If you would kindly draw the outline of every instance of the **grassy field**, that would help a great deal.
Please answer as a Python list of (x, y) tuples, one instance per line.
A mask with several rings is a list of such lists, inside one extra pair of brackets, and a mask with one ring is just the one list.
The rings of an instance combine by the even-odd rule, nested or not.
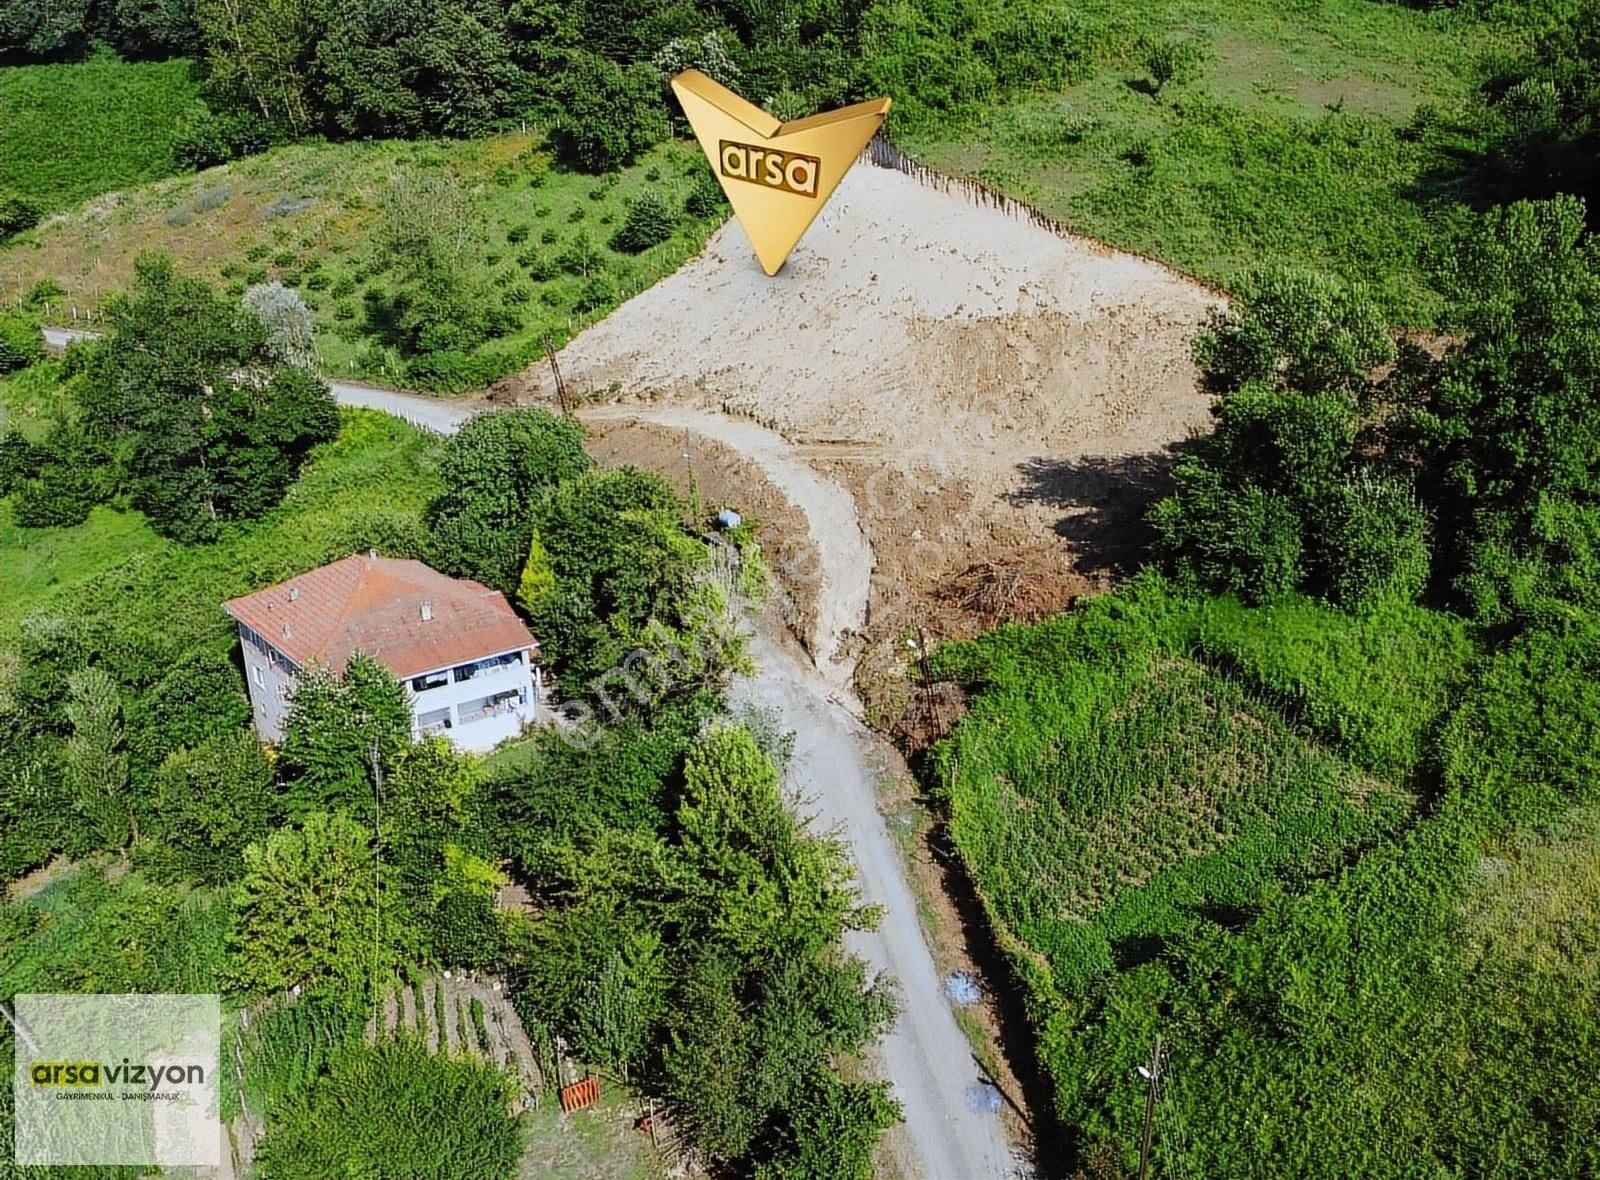
[(190, 120), (203, 109), (189, 61), (123, 63), (109, 56), (81, 63), (0, 68), (0, 187), (12, 189), (50, 213), (111, 191), (120, 190), (172, 174), (172, 145)]
[(1458, 619), (1415, 606), (1363, 618), (1297, 599), (1252, 609), (1227, 599), (1194, 599), (1146, 577), (1117, 594), (1033, 627), (1011, 627), (939, 653), (937, 664), (975, 694), (953, 737), (935, 749), (932, 784), (948, 798), (951, 833), (1024, 987), (1070, 1149), (1092, 1174), (1133, 1167), (1142, 1127), (1144, 1087), (1135, 1070), (1161, 1035), (1167, 1051), (1154, 1175), (1256, 1176), (1593, 1175), (1600, 1161), (1592, 1130), (1600, 1105), (1589, 1078), (1600, 996), (1600, 924), (1596, 924), (1594, 649), (1572, 638), (1532, 637), (1487, 658)]
[[(1447, 161), (1434, 136), (1409, 134), (1419, 112), (1428, 107), (1450, 117), (1466, 108), (1479, 54), (1516, 43), (1516, 30), (1475, 20), (1462, 9), (1425, 10), (1372, 0), (1322, 0), (1283, 7), (1243, 0), (1086, 0), (1071, 7), (1092, 62), (1069, 87), (956, 112), (954, 117), (912, 117), (895, 131), (903, 146), (934, 167), (975, 177), (1027, 201), (1083, 232), (1224, 285), (1243, 268), (1269, 259), (1304, 264), (1373, 284), (1392, 316), (1426, 323), (1439, 306), (1419, 273), (1417, 253), (1436, 208), (1425, 196)], [(1170, 39), (1199, 45), (1202, 57), (1193, 79), (1151, 94), (1145, 46)]]
[(581, 1180), (602, 1175), (613, 1180), (663, 1180), (668, 1171), (650, 1143), (648, 1133), (633, 1128), (638, 1101), (614, 1085), (606, 1089), (603, 1083), (602, 1101), (595, 1107), (566, 1116), (553, 1101), (522, 1119), (523, 1151), (518, 1174), (528, 1180)]
[(944, 753), (952, 835), (1006, 938), (1024, 944), (1048, 988), (1087, 988), (1098, 975), (1141, 962), (1166, 938), (1192, 928), (1204, 913), (1244, 911), (1266, 888), (1313, 878), (1409, 822), (1412, 797), (1301, 737), (1232, 680), (1177, 653), (1191, 620), (1164, 612), (1165, 602), (1155, 595), (1156, 609), (1122, 613), (1116, 605), (1031, 626), (1004, 628), (944, 657), (948, 668), (981, 692)]
[[(128, 282), (133, 261), (144, 250), (166, 250), (183, 268), (239, 295), (250, 284), (276, 278), (300, 288), (315, 316), (325, 370), (400, 383), (409, 377), (401, 357), (367, 330), (365, 296), (390, 293), (371, 249), (385, 188), (397, 173), (441, 172), (453, 177), (469, 193), (483, 232), (476, 258), (491, 289), (518, 301), (520, 328), (481, 347), (474, 357), (479, 386), (536, 358), (547, 333), (559, 346), (578, 328), (677, 267), (697, 250), (715, 223), (683, 217), (672, 239), (634, 256), (607, 247), (631, 199), (647, 187), (659, 189), (681, 209), (702, 159), (696, 149), (681, 143), (662, 144), (628, 169), (599, 178), (556, 169), (535, 134), (516, 134), (473, 142), (311, 143), (289, 146), (193, 176), (174, 178), (131, 192), (114, 209), (92, 201), (0, 254), (0, 279), (6, 290), (24, 290), (45, 277), (65, 287), (64, 304), (90, 310)], [(572, 248), (585, 239), (596, 251), (585, 265)]]

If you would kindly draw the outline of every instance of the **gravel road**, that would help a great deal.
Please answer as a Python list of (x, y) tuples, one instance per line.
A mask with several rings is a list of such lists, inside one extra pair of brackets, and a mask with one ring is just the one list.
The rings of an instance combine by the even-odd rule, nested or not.
[[(582, 416), (633, 418), (709, 437), (741, 451), (805, 514), (821, 561), (815, 667), (770, 617), (756, 629), (751, 651), (760, 671), (734, 686), (734, 702), (775, 711), (783, 727), (795, 733), (795, 753), (790, 775), (820, 825), (845, 839), (856, 865), (862, 901), (881, 906), (886, 917), (877, 931), (852, 933), (849, 945), (876, 970), (889, 972), (898, 982), (903, 1013), (881, 1045), (883, 1069), (905, 1111), (905, 1139), (921, 1180), (987, 1180), (1014, 1175), (1019, 1169), (996, 1114), (978, 1107), (985, 1081), (942, 989), (898, 850), (877, 805), (877, 784), (888, 754), (857, 719), (859, 708), (849, 689), (849, 663), (836, 657), (842, 635), (865, 624), (872, 556), (849, 492), (809, 467), (779, 434), (725, 415), (676, 407), (605, 407)], [(472, 411), (435, 399), (334, 381), (334, 391), (341, 404), (382, 410), (439, 433), (453, 433)]]
[[(877, 786), (889, 753), (858, 719), (860, 709), (850, 690), (850, 663), (839, 655), (842, 637), (865, 624), (872, 555), (850, 493), (806, 464), (780, 434), (722, 414), (676, 407), (597, 408), (594, 417), (630, 417), (714, 439), (743, 453), (805, 514), (821, 567), (814, 666), (769, 613), (755, 631), (751, 651), (760, 671), (733, 687), (734, 702), (775, 712), (782, 726), (796, 734), (790, 778), (820, 826), (844, 839), (854, 858), (862, 901), (882, 907), (885, 917), (877, 931), (851, 933), (850, 946), (876, 970), (888, 972), (897, 982), (902, 1013), (880, 1047), (884, 1071), (905, 1111), (903, 1143), (920, 1180), (985, 1180), (1013, 1176), (1021, 1170), (996, 1115), (982, 1102), (985, 1080), (941, 987), (900, 854), (877, 805)], [(334, 380), (332, 389), (340, 404), (386, 412), (435, 433), (454, 434), (477, 410), (438, 399)], [(47, 328), (46, 341), (56, 349), (87, 333)]]

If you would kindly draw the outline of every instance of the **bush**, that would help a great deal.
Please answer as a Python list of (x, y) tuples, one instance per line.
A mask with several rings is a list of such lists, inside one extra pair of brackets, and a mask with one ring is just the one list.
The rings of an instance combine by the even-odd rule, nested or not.
[(399, 1039), (370, 1046), (352, 1046), (334, 1058), (307, 1091), (282, 1103), (260, 1144), (257, 1165), (264, 1180), (323, 1180), (332, 1174), (351, 1177), (412, 1176), (444, 1180), (511, 1180), (520, 1154), (519, 1128), (508, 1113), (512, 1084), (507, 1075), (494, 1066), (474, 1060), (431, 1054), (419, 1043)]
[(1175, 473), (1175, 493), (1154, 505), (1149, 518), (1158, 536), (1157, 552), (1177, 575), (1209, 588), (1236, 592), (1250, 602), (1270, 599), (1299, 586), (1305, 574), (1305, 543), (1299, 514), (1292, 500), (1249, 483), (1230, 487), (1221, 472), (1193, 460), (1182, 462)]
[(179, 136), (173, 145), (173, 157), (179, 168), (201, 170), (265, 151), (273, 143), (274, 127), (250, 110), (218, 112), (206, 112), (193, 121)]
[(1188, 40), (1168, 39), (1155, 44), (1145, 54), (1144, 65), (1149, 77), (1152, 94), (1159, 96), (1169, 85), (1183, 85), (1193, 81), (1199, 76), (1210, 56), (1208, 49), (1200, 43)]
[(1430, 568), (1429, 525), (1425, 511), (1408, 481), (1364, 474), (1343, 484), (1330, 498), (1318, 523), (1318, 548), (1325, 583), (1332, 599), (1349, 607), (1368, 607), (1387, 599), (1414, 601), (1427, 585)]
[(0, 188), (0, 242), (35, 226), (41, 217), (41, 210), (36, 204), (9, 190)]
[(17, 523), (26, 527), (59, 527), (81, 524), (95, 506), (109, 498), (116, 486), (117, 472), (114, 454), (73, 424), (59, 424), (35, 450), (36, 472), (22, 483), (15, 502), (15, 516)]
[(45, 350), (39, 323), (32, 316), (15, 313), (0, 314), (0, 374), (16, 371), (27, 367), (44, 358)]
[(678, 219), (665, 197), (656, 188), (648, 188), (629, 202), (626, 219), (610, 241), (612, 249), (628, 253), (640, 253), (669, 239)]
[(723, 216), (727, 209), (726, 197), (717, 179), (708, 166), (703, 165), (696, 171), (693, 187), (685, 203), (685, 212), (692, 218), (704, 220)]

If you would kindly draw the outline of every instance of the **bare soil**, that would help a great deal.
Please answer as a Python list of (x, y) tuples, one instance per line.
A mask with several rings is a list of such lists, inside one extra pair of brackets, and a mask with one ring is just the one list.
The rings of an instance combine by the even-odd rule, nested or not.
[[(1143, 506), (1163, 487), (1178, 444), (1207, 426), (1210, 408), (1190, 355), (1192, 337), (1220, 296), (1163, 266), (1042, 225), (1024, 210), (997, 207), (985, 194), (863, 161), (853, 170), (777, 279), (762, 275), (736, 222), (722, 228), (701, 255), (576, 338), (558, 357), (570, 391), (584, 401), (717, 410), (778, 430), (814, 468), (852, 492), (875, 562), (865, 636), (857, 643), (857, 684), (876, 722), (893, 723), (905, 693), (899, 644), (921, 627), (937, 638), (969, 634), (1005, 620), (1045, 614), (1106, 583), (1143, 541), (1138, 525)], [(803, 546), (803, 523), (751, 466), (706, 444), (702, 496), (749, 509), (779, 545)], [(603, 454), (687, 477), (682, 439), (649, 427), (592, 426)], [(536, 365), (492, 391), (497, 402), (550, 402), (555, 395), (548, 367)], [(806, 579), (790, 579), (803, 616), (810, 610)]]

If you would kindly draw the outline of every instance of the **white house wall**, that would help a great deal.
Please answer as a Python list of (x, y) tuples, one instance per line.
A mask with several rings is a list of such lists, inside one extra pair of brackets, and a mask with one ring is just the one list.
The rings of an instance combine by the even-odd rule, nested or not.
[[(524, 649), (521, 661), (456, 682), (453, 666), (402, 681), (411, 704), (413, 737), (422, 737), (421, 716), (446, 710), (452, 725), (432, 731), (447, 737), (459, 748), (480, 753), (517, 734), (536, 717), (543, 682), (529, 650)], [(287, 662), (280, 654), (277, 661), (253, 641), (241, 625), (240, 640), (254, 723), (259, 736), (266, 741), (279, 744), (298, 677), (282, 665)], [(466, 707), (486, 697), (506, 692), (518, 692), (518, 701), (495, 714), (464, 721)], [(412, 688), (412, 681), (442, 673), (449, 677), (447, 684), (420, 692)], [(512, 653), (494, 653), (489, 659)]]
[[(487, 672), (480, 672), (464, 682), (455, 680), (454, 668), (438, 669), (403, 682), (412, 703), (414, 736), (422, 736), (421, 717), (448, 709), (452, 724), (449, 728), (433, 731), (449, 737), (460, 749), (483, 752), (520, 732), (523, 726), (535, 719), (541, 685), (529, 651), (523, 649), (521, 661)], [(511, 691), (517, 692), (524, 703), (517, 703), (499, 713), (469, 721), (462, 718), (465, 707), (483, 698)], [(449, 674), (449, 683), (420, 691), (412, 687), (414, 681), (440, 674)], [(496, 653), (486, 659), (512, 653)]]

